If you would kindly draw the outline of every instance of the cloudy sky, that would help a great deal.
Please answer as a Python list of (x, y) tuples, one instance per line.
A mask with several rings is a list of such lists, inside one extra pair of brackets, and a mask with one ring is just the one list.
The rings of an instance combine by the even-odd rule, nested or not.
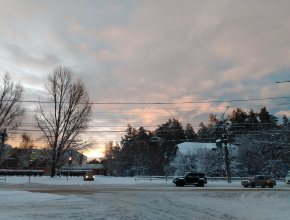
[[(20, 81), (25, 87), (24, 100), (45, 100), (43, 83), (48, 73), (58, 66), (67, 66), (74, 72), (74, 76), (84, 81), (93, 102), (100, 103), (177, 103), (175, 104), (118, 104), (94, 105), (90, 131), (86, 133), (86, 137), (98, 141), (94, 151), (90, 151), (90, 156), (100, 156), (103, 144), (108, 140), (118, 141), (124, 133), (111, 131), (123, 131), (128, 123), (136, 127), (143, 126), (151, 131), (170, 118), (177, 118), (184, 124), (191, 123), (197, 131), (199, 122), (207, 123), (209, 114), (212, 113), (220, 116), (229, 105), (228, 113), (238, 106), (248, 111), (251, 107), (257, 112), (264, 106), (279, 118), (284, 113), (290, 116), (290, 98), (282, 98), (251, 101), (193, 103), (185, 104), (185, 102), (242, 100), (284, 97), (290, 97), (290, 83), (274, 83), (290, 80), (290, 1), (260, 0), (243, 1), (227, 0), (157, 0), (130, 1), (88, 0), (78, 1), (0, 0), (0, 73), (9, 72), (15, 81)], [(27, 109), (27, 117), (23, 124), (22, 130), (32, 128), (34, 122), (30, 117), (34, 107), (31, 103), (24, 104)], [(21, 139), (14, 137), (15, 142)]]

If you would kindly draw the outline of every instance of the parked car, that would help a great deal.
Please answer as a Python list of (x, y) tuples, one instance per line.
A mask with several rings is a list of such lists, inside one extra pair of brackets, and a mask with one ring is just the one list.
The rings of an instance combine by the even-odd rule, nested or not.
[(287, 176), (286, 175), (285, 180), (286, 184), (290, 184), (290, 171), (288, 171)]
[(92, 172), (88, 172), (84, 174), (83, 179), (85, 181), (89, 181), (87, 180), (94, 181), (95, 176), (94, 176)]
[(207, 178), (205, 174), (203, 173), (187, 172), (184, 176), (180, 177), (174, 177), (173, 180), (173, 184), (174, 182), (176, 186), (192, 185), (199, 186), (203, 187), (205, 183), (206, 185), (207, 183)]
[(268, 176), (264, 175), (255, 175), (247, 179), (242, 179), (241, 184), (245, 187), (249, 187), (255, 188), (256, 186), (260, 186), (264, 188), (266, 186), (270, 187), (268, 188), (274, 188), (272, 187), (276, 185), (276, 180)]

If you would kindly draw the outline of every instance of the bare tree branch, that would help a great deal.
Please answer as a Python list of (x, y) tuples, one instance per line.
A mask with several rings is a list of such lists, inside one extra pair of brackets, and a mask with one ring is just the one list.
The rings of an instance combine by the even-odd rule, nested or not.
[(23, 86), (19, 83), (15, 84), (12, 80), (12, 79), (9, 73), (6, 73), (1, 77), (0, 82), (0, 130), (3, 130), (6, 126), (9, 133), (10, 132), (20, 126), (22, 118), (23, 118), (25, 111), (25, 109), (19, 105), (19, 101), (21, 100), (23, 93)]
[(65, 67), (59, 67), (54, 69), (53, 73), (48, 75), (46, 85), (45, 83), (45, 88), (48, 93), (48, 97), (53, 103), (53, 108), (44, 110), (46, 109), (39, 103), (36, 111), (35, 118), (37, 122), (37, 127), (43, 132), (43, 136), (47, 141), (52, 151), (51, 177), (55, 175), (55, 169), (59, 168), (64, 163), (63, 159), (65, 154), (68, 150), (73, 151), (81, 151), (88, 147), (87, 145), (79, 145), (78, 135), (87, 128), (91, 114), (92, 105), (89, 98), (88, 93), (82, 80), (74, 80), (72, 74), (71, 70)]

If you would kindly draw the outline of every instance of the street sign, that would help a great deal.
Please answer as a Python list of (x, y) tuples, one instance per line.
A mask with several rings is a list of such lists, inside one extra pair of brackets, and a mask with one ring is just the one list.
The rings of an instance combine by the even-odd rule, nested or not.
[(32, 160), (36, 159), (35, 158), (35, 152), (32, 152), (31, 157)]

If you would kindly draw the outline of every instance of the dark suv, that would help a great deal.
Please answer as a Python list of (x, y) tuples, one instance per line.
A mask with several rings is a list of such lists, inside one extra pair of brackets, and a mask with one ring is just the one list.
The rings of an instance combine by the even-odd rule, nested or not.
[(192, 185), (199, 186), (203, 187), (205, 183), (206, 185), (207, 183), (207, 178), (205, 174), (203, 173), (188, 172), (182, 177), (174, 177), (173, 179), (173, 183), (177, 184), (175, 185), (177, 186)]

